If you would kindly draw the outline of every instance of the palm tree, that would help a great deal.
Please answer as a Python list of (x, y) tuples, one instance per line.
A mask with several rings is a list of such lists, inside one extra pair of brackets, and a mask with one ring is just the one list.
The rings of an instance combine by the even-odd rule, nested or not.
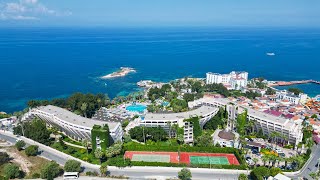
[(80, 108), (84, 116), (87, 117), (87, 112), (86, 112), (88, 105), (87, 103), (82, 103), (81, 108)]
[(254, 163), (254, 169), (256, 167), (256, 163), (260, 160), (256, 158), (253, 158), (252, 160)]
[(101, 164), (102, 158), (104, 155), (104, 154), (101, 150), (100, 148), (96, 148), (94, 152), (95, 157), (99, 159), (100, 160), (100, 164)]
[(169, 121), (165, 124), (167, 124), (169, 128), (169, 134), (168, 132), (169, 135), (170, 140), (171, 138), (171, 121)]
[(100, 109), (102, 105), (101, 104), (102, 100), (99, 98), (98, 97), (97, 102)]
[(272, 162), (272, 167), (274, 167), (276, 162), (278, 159), (278, 157), (274, 155), (271, 155), (270, 158), (271, 164)]
[(294, 159), (294, 163), (295, 161), (298, 165), (297, 168), (301, 168), (299, 167), (303, 164), (304, 160), (302, 156), (295, 156)]
[(280, 157), (277, 157), (278, 167), (280, 167), (280, 162), (284, 161), (284, 158)]
[(274, 132), (271, 133), (272, 142), (275, 143), (276, 147), (277, 147), (276, 139), (281, 136), (280, 133), (274, 131)]
[(268, 155), (264, 155), (263, 157), (262, 155), (262, 160), (264, 164), (264, 166), (266, 166), (266, 162), (270, 160), (269, 159)]
[(251, 133), (254, 133), (254, 129), (255, 123), (254, 124), (253, 120), (249, 120), (248, 123), (248, 127), (251, 128)]
[(88, 150), (91, 144), (91, 142), (89, 140), (85, 139), (82, 141), (82, 144), (85, 148), (86, 146), (87, 154), (88, 156)]

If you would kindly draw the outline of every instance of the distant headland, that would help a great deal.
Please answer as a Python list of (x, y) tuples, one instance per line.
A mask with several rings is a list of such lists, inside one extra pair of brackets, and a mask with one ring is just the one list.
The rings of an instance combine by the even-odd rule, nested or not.
[(103, 79), (107, 79), (121, 77), (125, 76), (130, 73), (132, 72), (136, 72), (137, 71), (133, 68), (127, 67), (121, 67), (120, 70), (117, 71), (107, 75), (100, 77)]

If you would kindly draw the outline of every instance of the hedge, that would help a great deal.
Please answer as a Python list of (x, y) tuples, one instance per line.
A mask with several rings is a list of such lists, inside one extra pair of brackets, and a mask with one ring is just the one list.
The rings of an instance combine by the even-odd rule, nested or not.
[(149, 145), (145, 146), (147, 145), (141, 145), (132, 144), (128, 145), (125, 145), (124, 148), (125, 151), (158, 151), (171, 152), (175, 152), (179, 151), (179, 146), (159, 146)]
[(200, 165), (202, 164), (193, 165), (185, 164), (181, 163), (181, 164), (176, 163), (172, 163), (156, 162), (147, 162), (139, 161), (141, 162), (135, 161), (131, 161), (131, 165), (136, 166), (151, 166), (168, 167), (186, 167), (199, 168), (203, 168), (220, 169), (231, 169), (246, 170), (246, 165), (239, 165), (241, 166), (233, 165), (210, 165), (212, 166), (205, 164)]

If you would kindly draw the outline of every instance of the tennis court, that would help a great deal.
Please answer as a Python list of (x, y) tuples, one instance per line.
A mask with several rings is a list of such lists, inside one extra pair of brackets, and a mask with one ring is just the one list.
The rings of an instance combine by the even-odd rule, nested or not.
[(132, 158), (132, 161), (136, 161), (153, 162), (170, 162), (170, 155), (158, 155), (142, 154), (134, 154)]
[(225, 165), (223, 164), (230, 165), (240, 165), (239, 161), (237, 159), (234, 154), (216, 153), (205, 153), (187, 152), (181, 152), (180, 155), (180, 163), (191, 164), (210, 164)]
[(218, 157), (202, 156), (190, 156), (190, 163), (193, 164), (207, 164), (224, 165), (230, 165), (230, 164), (227, 158), (225, 157)]
[(177, 152), (160, 152), (142, 151), (126, 151), (125, 154), (125, 158), (129, 158), (133, 161), (137, 161), (152, 162), (166, 162), (175, 163), (179, 163), (179, 157)]

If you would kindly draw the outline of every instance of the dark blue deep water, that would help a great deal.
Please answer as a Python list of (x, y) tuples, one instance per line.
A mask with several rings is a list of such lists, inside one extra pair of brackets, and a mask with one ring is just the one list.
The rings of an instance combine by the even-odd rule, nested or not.
[[(26, 105), (26, 101), (33, 99), (46, 99), (58, 97), (65, 97), (74, 92), (107, 93), (111, 98), (120, 95), (124, 95), (137, 90), (136, 82), (146, 79), (158, 81), (168, 81), (172, 79), (188, 76), (197, 77), (205, 77), (205, 73), (209, 71), (224, 73), (233, 70), (244, 70), (250, 72), (249, 77), (264, 77), (270, 80), (292, 80), (313, 79), (320, 80), (320, 29), (267, 29), (197, 28), (128, 28), (124, 29), (110, 28), (16, 28), (14, 29), (0, 29), (0, 111), (12, 112), (23, 109)], [(129, 66), (137, 69), (137, 73), (131, 74), (125, 77), (112, 80), (102, 80), (98, 77), (116, 71), (120, 66)], [(320, 93), (320, 86), (314, 85), (304, 85), (303, 90), (313, 96)], [(276, 56), (266, 56), (266, 52), (275, 52)]]

